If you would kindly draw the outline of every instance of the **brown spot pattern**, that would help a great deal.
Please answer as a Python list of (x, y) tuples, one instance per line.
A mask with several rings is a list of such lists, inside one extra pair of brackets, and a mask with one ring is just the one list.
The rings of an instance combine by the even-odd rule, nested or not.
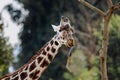
[(36, 65), (34, 61), (30, 66), (29, 71), (31, 72), (34, 68), (35, 70)]
[(55, 53), (56, 50), (53, 46), (51, 50), (53, 54), (54, 53)]
[(37, 58), (38, 64), (42, 61), (43, 57), (39, 57)]
[(67, 37), (65, 30), (63, 33), (63, 39), (65, 39), (66, 35)]
[(41, 72), (38, 70), (36, 70), (36, 71), (30, 74), (29, 77), (33, 79), (31, 80), (34, 80), (38, 78), (39, 76), (37, 75)]
[(48, 53), (48, 58), (51, 62), (52, 61), (53, 57), (52, 55)]
[(42, 67), (46, 67), (45, 66), (49, 65), (49, 63), (45, 58), (43, 62), (40, 66)]
[(54, 41), (53, 40), (49, 43), (52, 45), (53, 45)]
[(46, 51), (45, 50), (41, 53), (44, 55), (46, 55)]
[(55, 40), (55, 45), (59, 46), (58, 45), (60, 44), (56, 41)]
[(27, 76), (27, 72), (22, 72), (20, 75), (21, 80), (24, 80)]
[(50, 49), (49, 45), (47, 48), (47, 51), (51, 50)]

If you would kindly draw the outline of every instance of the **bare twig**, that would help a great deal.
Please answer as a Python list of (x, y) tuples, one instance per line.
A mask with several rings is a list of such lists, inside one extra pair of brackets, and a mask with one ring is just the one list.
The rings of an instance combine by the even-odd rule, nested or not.
[(106, 0), (109, 8), (110, 8), (114, 5), (113, 4), (111, 0)]
[(80, 2), (84, 5), (88, 7), (98, 13), (102, 16), (104, 16), (105, 15), (103, 11), (95, 7), (84, 0), (77, 0)]
[(81, 36), (88, 38), (90, 38), (90, 34), (89, 36), (87, 33), (80, 31), (76, 30), (75, 33)]
[(116, 4), (113, 6), (114, 11), (120, 9), (120, 2)]

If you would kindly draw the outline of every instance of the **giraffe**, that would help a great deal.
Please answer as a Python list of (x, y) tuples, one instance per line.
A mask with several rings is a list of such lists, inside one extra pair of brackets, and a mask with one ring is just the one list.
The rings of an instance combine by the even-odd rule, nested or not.
[(56, 35), (48, 42), (39, 50), (38, 51), (28, 62), (29, 63), (27, 63), (14, 72), (10, 74), (6, 74), (6, 75), (0, 78), (0, 80), (38, 80), (43, 73), (54, 58), (58, 52), (59, 49), (63, 44), (67, 46), (67, 47), (71, 47), (74, 46), (74, 40), (72, 35), (73, 33), (73, 29), (70, 24), (70, 20), (66, 17), (61, 17), (61, 20), (59, 25), (58, 26), (52, 25), (52, 27), (56, 33)]

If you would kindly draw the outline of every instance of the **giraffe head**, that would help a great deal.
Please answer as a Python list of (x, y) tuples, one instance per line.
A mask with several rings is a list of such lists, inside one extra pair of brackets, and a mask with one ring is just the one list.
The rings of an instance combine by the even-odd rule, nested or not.
[(57, 37), (60, 41), (61, 43), (67, 45), (65, 46), (70, 47), (74, 46), (74, 40), (72, 35), (73, 33), (73, 29), (70, 24), (70, 20), (66, 17), (63, 17), (62, 15), (60, 23), (58, 26), (52, 25), (53, 28), (56, 33), (57, 31)]

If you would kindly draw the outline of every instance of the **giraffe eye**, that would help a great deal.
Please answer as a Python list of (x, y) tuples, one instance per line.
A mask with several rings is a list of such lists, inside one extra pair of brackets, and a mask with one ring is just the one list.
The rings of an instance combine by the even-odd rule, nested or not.
[(59, 32), (63, 31), (61, 30), (60, 28)]

